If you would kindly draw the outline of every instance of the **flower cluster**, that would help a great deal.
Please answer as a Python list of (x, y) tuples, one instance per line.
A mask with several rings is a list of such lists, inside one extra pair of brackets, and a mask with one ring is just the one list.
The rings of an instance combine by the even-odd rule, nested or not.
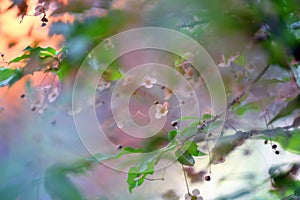
[(192, 192), (192, 194), (189, 193), (185, 195), (185, 200), (203, 200), (203, 198), (204, 197), (200, 196), (200, 191), (198, 189), (194, 189)]
[[(33, 89), (28, 91), (29, 95), (28, 101), (29, 101), (31, 109), (31, 111), (38, 111), (38, 113), (42, 114), (44, 111), (48, 109), (48, 104), (53, 103), (58, 97), (60, 93), (60, 89), (59, 84), (54, 84), (54, 81), (56, 77), (54, 77), (51, 84), (47, 84), (33, 88)], [(21, 99), (25, 99), (27, 98), (25, 94), (22, 94), (20, 97)]]

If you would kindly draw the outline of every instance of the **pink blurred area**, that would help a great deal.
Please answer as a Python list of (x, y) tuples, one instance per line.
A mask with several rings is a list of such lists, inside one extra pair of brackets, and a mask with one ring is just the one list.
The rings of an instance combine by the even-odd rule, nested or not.
[[(25, 66), (20, 63), (8, 65), (8, 62), (14, 58), (23, 54), (23, 49), (30, 45), (32, 46), (37, 45), (44, 47), (50, 46), (56, 49), (59, 49), (64, 39), (61, 35), (48, 36), (49, 27), (52, 22), (59, 20), (71, 22), (74, 20), (74, 16), (67, 14), (61, 15), (58, 17), (50, 17), (47, 26), (41, 27), (41, 21), (42, 16), (33, 16), (37, 1), (30, 1), (28, 3), (28, 16), (25, 16), (21, 22), (21, 16), (18, 16), (18, 12), (17, 5), (10, 9), (7, 9), (12, 5), (12, 1), (1, 1), (0, 28), (0, 52), (5, 55), (1, 61), (1, 66), (13, 68), (19, 67), (21, 68)], [(24, 83), (28, 79), (32, 80), (34, 85), (38, 83), (43, 76), (43, 73), (35, 73), (32, 75), (27, 75), (10, 88), (8, 87), (0, 88), (0, 106), (2, 109), (2, 114), (0, 114), (0, 118), (17, 117), (18, 113), (23, 109), (24, 102), (20, 100), (20, 96), (24, 93)], [(62, 3), (67, 3), (67, 1), (63, 1)]]

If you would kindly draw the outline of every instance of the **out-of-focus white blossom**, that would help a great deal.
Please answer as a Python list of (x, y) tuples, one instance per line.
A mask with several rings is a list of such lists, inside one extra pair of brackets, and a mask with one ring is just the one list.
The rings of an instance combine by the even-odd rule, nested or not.
[(156, 104), (156, 109), (155, 118), (159, 119), (164, 116), (166, 116), (168, 112), (168, 108), (169, 106), (168, 102), (164, 102), (163, 104)]
[(154, 78), (152, 78), (148, 76), (146, 76), (143, 78), (142, 85), (147, 88), (152, 88), (153, 87), (153, 83), (154, 84), (158, 81)]

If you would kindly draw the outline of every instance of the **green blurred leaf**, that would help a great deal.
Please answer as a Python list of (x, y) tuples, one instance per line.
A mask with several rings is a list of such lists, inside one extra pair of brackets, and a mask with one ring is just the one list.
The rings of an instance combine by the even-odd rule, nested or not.
[(123, 147), (120, 152), (115, 154), (99, 153), (94, 154), (93, 156), (88, 159), (96, 162), (100, 162), (106, 160), (119, 158), (123, 156), (123, 155), (132, 154), (141, 153), (145, 153), (145, 150), (140, 148)]
[(25, 60), (32, 57), (32, 56), (37, 55), (40, 57), (38, 58), (44, 59), (48, 57), (53, 57), (57, 55), (58, 53), (54, 48), (50, 47), (43, 48), (41, 47), (34, 47), (28, 46), (22, 51), (25, 51), (25, 53), (21, 56), (15, 58), (10, 61), (9, 60), (9, 64), (14, 63), (21, 62), (19, 61)]
[(28, 46), (24, 49), (25, 53), (26, 51), (31, 53), (31, 54), (35, 52), (39, 52), (40, 54), (41, 55), (46, 54), (44, 55), (48, 55), (50, 54), (54, 56), (58, 53), (57, 52), (54, 48), (50, 47), (42, 48), (44, 47), (38, 47), (40, 46), (34, 47)]
[(234, 62), (235, 63), (240, 65), (241, 66), (245, 66), (246, 64), (246, 59), (244, 55), (239, 55), (241, 56), (237, 56), (239, 57), (235, 59)]
[(182, 117), (178, 119), (178, 121), (191, 120), (198, 120), (199, 122), (199, 117), (193, 116), (182, 116)]
[(241, 145), (244, 143), (245, 139), (243, 135), (239, 135), (237, 134), (229, 137), (220, 137), (211, 152), (211, 163), (215, 163), (216, 164), (224, 161), (225, 157), (229, 155), (236, 147)]
[(233, 109), (234, 113), (240, 116), (244, 115), (246, 112), (251, 111), (260, 111), (261, 108), (259, 103), (257, 102), (252, 102), (242, 105), (241, 104), (234, 107)]
[(268, 64), (271, 65), (279, 65), (279, 66), (288, 70), (290, 69), (289, 67), (287, 54), (286, 53), (281, 45), (277, 43), (272, 40), (266, 40), (268, 41), (264, 41), (264, 46), (267, 51), (269, 55), (268, 56)]
[(296, 129), (292, 131), (291, 130), (290, 134), (283, 133), (275, 137), (272, 137), (272, 141), (278, 142), (282, 148), (292, 153), (300, 155), (300, 147), (299, 143), (300, 139), (300, 130), (298, 129)]
[(184, 128), (182, 132), (181, 131), (181, 135), (187, 138), (188, 137), (195, 136), (197, 134), (198, 128), (197, 126), (190, 126), (185, 128)]
[(270, 124), (279, 119), (287, 116), (291, 114), (292, 114), (293, 111), (300, 108), (300, 95), (297, 96), (297, 97), (288, 103), (286, 107), (281, 110), (270, 122), (267, 123)]
[(141, 148), (136, 148), (128, 147), (124, 147), (122, 150), (122, 151), (128, 153), (126, 152), (135, 153), (144, 153), (145, 151)]
[(102, 75), (105, 80), (110, 81), (114, 81), (119, 79), (123, 77), (123, 74), (118, 70), (120, 69), (118, 69), (112, 68), (114, 69), (109, 69), (105, 70), (103, 74)]
[(205, 127), (204, 131), (208, 130), (206, 131), (212, 131), (217, 128), (221, 126), (223, 124), (222, 120), (217, 120), (215, 121), (211, 121), (213, 122), (209, 123), (209, 125)]
[(171, 141), (172, 140), (177, 136), (178, 132), (177, 130), (172, 130), (168, 132), (168, 140)]
[(175, 154), (178, 158), (177, 157), (178, 162), (179, 162), (183, 165), (190, 166), (194, 166), (195, 162), (195, 161), (192, 155), (187, 151), (183, 153), (182, 152), (181, 150), (177, 150), (175, 153)]
[(196, 156), (202, 156), (206, 155), (205, 153), (198, 150), (198, 148), (197, 144), (193, 141), (194, 142), (191, 142), (187, 150), (191, 155)]
[(67, 176), (67, 174), (64, 166), (56, 165), (54, 165), (46, 170), (46, 173), (44, 183), (45, 188), (48, 193), (51, 197), (52, 199), (63, 200), (71, 200), (69, 199), (76, 200), (82, 200), (84, 199), (81, 194), (77, 188), (71, 181)]
[(207, 113), (206, 113), (202, 115), (202, 120), (204, 121), (208, 120), (212, 118), (212, 115)]
[(128, 188), (130, 192), (131, 193), (133, 189), (141, 185), (144, 181), (147, 175), (155, 173), (154, 172), (155, 164), (157, 161), (158, 156), (159, 158), (160, 152), (156, 152), (154, 153), (150, 153), (145, 156), (142, 156), (139, 162), (136, 166), (131, 167), (129, 171), (127, 180)]
[(16, 69), (1, 67), (0, 70), (0, 87), (3, 87), (7, 85), (11, 86), (17, 81), (23, 77), (22, 69), (16, 68)]
[(8, 64), (19, 62), (22, 60), (24, 60), (30, 57), (30, 55), (24, 54), (23, 55), (15, 58), (10, 61), (9, 62)]
[(22, 188), (23, 188), (25, 183), (21, 184), (15, 184), (7, 185), (3, 187), (0, 188), (0, 195), (1, 199), (8, 199), (6, 200), (14, 199), (18, 199), (21, 195)]
[(300, 189), (300, 181), (295, 178), (295, 176), (299, 170), (299, 164), (294, 163), (287, 166), (286, 164), (276, 165), (278, 166), (272, 166), (269, 170), (269, 174), (272, 181), (272, 185), (273, 187), (271, 191), (270, 190), (271, 193), (276, 195), (281, 198), (281, 197), (288, 196), (293, 194)]
[(116, 158), (116, 154), (107, 154), (101, 153), (98, 153), (94, 154), (92, 158), (91, 159), (91, 160), (95, 160), (95, 161), (99, 162), (110, 159), (115, 158)]

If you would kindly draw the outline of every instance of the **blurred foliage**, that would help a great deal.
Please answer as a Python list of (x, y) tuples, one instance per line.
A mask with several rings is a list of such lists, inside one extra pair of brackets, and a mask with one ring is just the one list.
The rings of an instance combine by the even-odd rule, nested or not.
[(2, 67), (0, 69), (0, 75), (1, 73), (0, 80), (0, 87), (3, 87), (7, 85), (11, 86), (12, 85), (16, 82), (21, 78), (22, 78), (22, 70), (18, 68), (14, 69)]
[[(31, 46), (26, 47), (23, 54), (13, 59), (0, 68), (0, 87), (11, 86), (27, 74), (32, 74), (39, 71), (55, 73), (62, 81), (76, 71), (90, 50), (103, 41), (111, 36), (129, 28), (140, 26), (156, 26), (168, 28), (187, 34), (203, 44), (213, 56), (216, 62), (223, 64), (224, 68), (224, 78), (227, 89), (235, 88), (232, 82), (237, 81), (240, 85), (244, 84), (251, 87), (261, 80), (266, 94), (269, 90), (270, 85), (275, 85), (276, 94), (270, 95), (266, 99), (253, 98), (257, 94), (246, 87), (244, 94), (234, 99), (233, 103), (228, 106), (228, 111), (238, 119), (253, 111), (257, 112), (264, 111), (261, 105), (261, 101), (270, 102), (275, 100), (281, 102), (286, 103), (286, 107), (276, 112), (269, 122), (270, 124), (285, 117), (290, 117), (295, 110), (299, 109), (300, 101), (299, 89), (300, 75), (299, 71), (300, 51), (300, 2), (296, 0), (270, 1), (226, 0), (222, 2), (218, 0), (203, 1), (195, 0), (151, 0), (137, 3), (143, 5), (130, 8), (126, 7), (122, 10), (112, 10), (110, 1), (103, 1), (99, 4), (94, 4), (89, 1), (71, 1), (66, 5), (54, 1), (55, 9), (50, 17), (67, 13), (81, 16), (95, 8), (105, 9), (106, 13), (101, 16), (87, 16), (76, 19), (74, 23), (59, 21), (53, 22), (49, 28), (49, 36), (63, 35), (65, 42), (59, 51), (51, 47)], [(147, 177), (154, 173), (156, 165), (165, 154), (171, 152), (180, 164), (188, 166), (195, 166), (195, 157), (207, 155), (200, 148), (200, 143), (205, 141), (205, 136), (221, 125), (218, 117), (206, 113), (201, 118), (190, 116), (183, 116), (176, 122), (185, 121), (190, 121), (190, 125), (182, 130), (175, 129), (167, 131), (167, 136), (149, 141), (144, 149), (138, 148), (124, 147), (116, 154), (105, 154), (100, 152), (86, 160), (67, 166), (57, 164), (47, 169), (44, 186), (52, 199), (85, 199), (81, 193), (67, 175), (81, 173), (91, 169), (92, 163), (96, 163), (110, 159), (117, 159), (125, 155), (133, 155), (137, 156), (141, 153), (149, 152), (149, 156), (144, 156), (130, 168), (127, 180), (129, 192), (143, 184)], [(300, 185), (294, 174), (298, 172), (299, 164), (294, 164), (284, 171), (280, 165), (269, 169), (269, 176), (273, 187), (271, 193), (280, 198), (291, 196), (298, 198), (300, 195)], [(259, 139), (269, 139), (277, 143), (285, 150), (300, 155), (300, 137), (299, 124), (291, 130), (283, 128), (272, 133), (261, 131)], [(222, 137), (211, 151), (210, 164), (222, 163), (227, 156), (250, 137), (250, 132), (241, 134), (237, 130), (234, 135)], [(264, 65), (266, 71), (277, 71), (279, 66), (281, 71), (271, 78), (264, 76), (264, 71), (260, 69), (253, 76), (248, 69), (253, 58), (248, 55), (258, 49), (266, 57)], [(19, 183), (0, 188), (1, 199), (18, 199), (18, 192), (22, 187)], [(119, 67), (119, 63), (114, 63), (112, 67), (105, 71), (103, 78), (107, 81), (116, 81), (123, 77)], [(23, 19), (27, 14), (28, 2), (24, 0), (18, 1), (14, 0), (8, 10), (17, 7), (19, 16)], [(36, 6), (37, 15), (47, 14), (50, 1), (42, 0)], [(249, 194), (253, 190), (245, 189), (219, 199), (237, 199)], [(184, 74), (184, 68), (180, 65), (185, 61), (177, 57), (174, 61), (177, 70)], [(158, 151), (151, 152), (151, 147), (159, 146), (161, 142), (167, 144)], [(244, 70), (231, 72), (234, 66)], [(190, 138), (198, 136), (197, 141), (188, 142)], [(290, 78), (284, 78), (282, 73), (288, 74)], [(239, 57), (232, 56), (236, 52), (240, 53)], [(232, 92), (230, 98), (238, 95)], [(223, 60), (216, 59), (220, 54)], [(284, 89), (278, 90), (281, 85)]]

